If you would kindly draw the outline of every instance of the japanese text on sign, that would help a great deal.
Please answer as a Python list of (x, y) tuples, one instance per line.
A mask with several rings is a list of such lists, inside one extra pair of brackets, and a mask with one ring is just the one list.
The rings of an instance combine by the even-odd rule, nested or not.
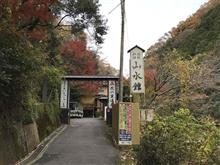
[(112, 108), (112, 104), (114, 104), (116, 99), (116, 93), (115, 95), (116, 92), (115, 87), (116, 89), (115, 85), (115, 81), (109, 81), (109, 100), (108, 104), (109, 108)]
[(145, 92), (144, 77), (144, 68), (143, 55), (141, 51), (137, 48), (136, 48), (132, 50), (130, 56), (130, 69), (131, 87), (131, 92), (134, 93), (143, 93)]
[(67, 97), (68, 93), (68, 82), (65, 80), (61, 82), (61, 93), (60, 104), (60, 108), (67, 108), (67, 99), (68, 95)]

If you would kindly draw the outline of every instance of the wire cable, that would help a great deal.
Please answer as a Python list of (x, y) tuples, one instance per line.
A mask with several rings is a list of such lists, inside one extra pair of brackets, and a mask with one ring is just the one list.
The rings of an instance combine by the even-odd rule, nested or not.
[(121, 2), (113, 8), (108, 14), (109, 15), (121, 5)]

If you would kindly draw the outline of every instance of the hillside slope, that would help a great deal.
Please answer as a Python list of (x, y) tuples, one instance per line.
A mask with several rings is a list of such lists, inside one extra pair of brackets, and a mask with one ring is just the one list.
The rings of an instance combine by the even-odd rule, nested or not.
[[(145, 66), (148, 74), (146, 82), (147, 92), (147, 106), (155, 109), (162, 114), (166, 114), (176, 110), (180, 107), (188, 108), (197, 115), (210, 115), (220, 120), (220, 0), (211, 0), (205, 4), (194, 14), (185, 21), (182, 22), (176, 27), (159, 39), (157, 43), (149, 48), (146, 54), (146, 59)], [(149, 78), (149, 74), (153, 75), (153, 77)]]

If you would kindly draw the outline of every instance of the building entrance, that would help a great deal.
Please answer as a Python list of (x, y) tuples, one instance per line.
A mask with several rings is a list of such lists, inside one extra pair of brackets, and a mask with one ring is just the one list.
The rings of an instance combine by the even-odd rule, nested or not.
[[(116, 85), (119, 80), (119, 77), (115, 76), (64, 76), (62, 81), (61, 88), (60, 100), (61, 118), (61, 122), (64, 124), (69, 124), (70, 120), (70, 116), (71, 114), (70, 110), (71, 106), (70, 107), (71, 102), (70, 97), (70, 82), (73, 81), (86, 81), (90, 82), (99, 81), (106, 81), (109, 89), (108, 90), (108, 96), (106, 99), (108, 103), (108, 106), (110, 106), (115, 103), (117, 98), (116, 99), (117, 94), (116, 89)], [(97, 110), (98, 108), (94, 106), (84, 106), (83, 109), (83, 116), (86, 117), (96, 117), (98, 113), (97, 114)], [(99, 99), (103, 99), (103, 97), (101, 96), (97, 96), (98, 101)]]

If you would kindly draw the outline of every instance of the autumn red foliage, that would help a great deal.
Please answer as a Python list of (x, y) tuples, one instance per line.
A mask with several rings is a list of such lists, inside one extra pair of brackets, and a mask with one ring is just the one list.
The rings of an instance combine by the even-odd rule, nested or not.
[(87, 43), (83, 41), (79, 41), (69, 40), (71, 41), (66, 41), (61, 47), (61, 54), (63, 59), (66, 66), (66, 69), (69, 74), (78, 75), (92, 75), (96, 74), (97, 68), (97, 60), (93, 52), (89, 50), (87, 50), (86, 44)]
[[(75, 75), (95, 75), (97, 71), (97, 64), (98, 62), (96, 57), (95, 54), (91, 51), (87, 49), (86, 42), (84, 41), (79, 41), (71, 40), (63, 43), (60, 50), (61, 51), (61, 55), (65, 64), (65, 67), (68, 73), (68, 74)], [(98, 85), (94, 83), (90, 83), (86, 82), (87, 83), (82, 83), (80, 84), (81, 88), (88, 90), (91, 92), (93, 92), (97, 91), (98, 87)]]
[(38, 20), (40, 24), (41, 23), (46, 23), (49, 21), (54, 19), (55, 18), (53, 14), (50, 9), (50, 7), (54, 2), (55, 4), (56, 0), (27, 0), (23, 1), (19, 0), (12, 0), (11, 6), (12, 16), (15, 22), (17, 22), (21, 20), (28, 23), (34, 18)]
[(0, 0), (0, 5), (1, 9), (0, 14), (1, 17), (7, 17), (8, 21), (9, 19), (12, 26), (13, 25), (19, 30), (26, 30), (28, 35), (31, 39), (41, 40), (45, 40), (46, 38), (46, 32), (49, 24), (50, 24), (54, 21), (56, 17), (54, 15), (51, 11), (50, 7), (55, 3), (56, 3), (56, 0), (2, 0), (1, 2)]
[(154, 81), (156, 74), (156, 73), (155, 69), (145, 69), (144, 74), (145, 72), (145, 80), (148, 81)]

